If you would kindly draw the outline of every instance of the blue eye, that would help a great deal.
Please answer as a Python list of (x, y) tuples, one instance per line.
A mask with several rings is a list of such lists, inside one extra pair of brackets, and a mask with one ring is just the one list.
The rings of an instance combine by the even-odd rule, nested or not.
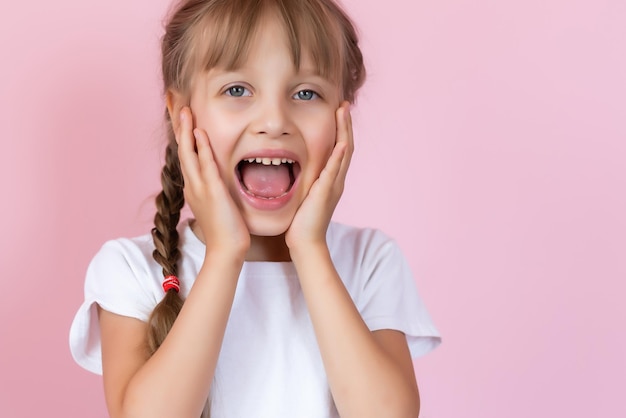
[(242, 86), (238, 85), (234, 86), (233, 86), (226, 89), (225, 93), (230, 96), (235, 97), (239, 97), (250, 96), (251, 94), (249, 90)]
[(304, 89), (306, 90), (301, 90), (297, 92), (294, 96), (295, 99), (309, 101), (319, 97), (317, 93), (312, 90)]

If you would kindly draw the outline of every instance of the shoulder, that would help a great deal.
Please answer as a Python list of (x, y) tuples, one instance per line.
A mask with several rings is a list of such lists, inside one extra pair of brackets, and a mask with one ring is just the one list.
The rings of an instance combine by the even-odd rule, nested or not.
[(118, 238), (105, 242), (90, 262), (87, 272), (87, 278), (94, 278), (92, 285), (105, 285), (111, 281), (123, 280), (127, 282), (129, 278), (144, 278), (150, 276), (150, 272), (153, 268), (153, 264), (152, 253), (155, 247), (149, 234), (131, 238)]
[(348, 244), (354, 246), (364, 246), (382, 244), (393, 241), (389, 236), (379, 229), (368, 227), (359, 227), (336, 222), (331, 222), (328, 231), (328, 238), (331, 243), (336, 244)]
[(357, 227), (340, 223), (332, 222), (329, 228), (327, 237), (330, 250), (332, 254), (341, 257), (350, 257), (361, 261), (371, 257), (382, 256), (387, 252), (396, 246), (395, 240), (380, 230), (378, 229), (366, 227)]
[[(128, 293), (135, 295), (144, 294), (147, 306), (155, 304), (163, 297), (162, 283), (163, 277), (162, 266), (157, 263), (153, 257), (155, 246), (152, 235), (150, 233), (130, 238), (118, 238), (105, 242), (91, 261), (87, 271), (85, 291), (96, 295)], [(193, 283), (202, 260), (204, 251), (200, 243), (193, 235), (187, 221), (183, 221), (179, 226), (179, 248), (181, 252), (181, 258), (178, 263), (179, 277), (181, 281), (182, 292), (185, 297)]]
[[(100, 269), (108, 270), (113, 269), (121, 269), (130, 273), (138, 277), (149, 276), (156, 272), (160, 279), (161, 274), (161, 268), (153, 258), (153, 254), (156, 249), (151, 232), (142, 235), (128, 238), (124, 237), (110, 240), (104, 243), (91, 261), (91, 265)], [(181, 250), (182, 258), (181, 263), (183, 263), (187, 257), (195, 258), (197, 254), (202, 254), (202, 250), (198, 248), (197, 240), (191, 231), (188, 221), (181, 221), (178, 227), (179, 239), (179, 249)]]
[(155, 263), (151, 256), (154, 248), (150, 234), (131, 238), (118, 238), (105, 242), (90, 262), (85, 279), (85, 290), (86, 298), (99, 302), (103, 308), (115, 312), (121, 308), (121, 303), (130, 297), (136, 298), (142, 294), (146, 296), (152, 293), (152, 287), (158, 286), (158, 282), (154, 280), (155, 274)]
[(329, 228), (327, 239), (332, 258), (338, 271), (347, 283), (352, 280), (366, 281), (375, 274), (387, 270), (389, 265), (400, 265), (405, 264), (405, 259), (394, 239), (377, 228), (357, 227), (333, 222)]
[(133, 269), (148, 262), (152, 258), (152, 254), (154, 247), (151, 236), (148, 233), (137, 237), (129, 238), (117, 238), (105, 242), (92, 260), (92, 264), (95, 262), (99, 264), (111, 265), (111, 263), (122, 262), (128, 267)]

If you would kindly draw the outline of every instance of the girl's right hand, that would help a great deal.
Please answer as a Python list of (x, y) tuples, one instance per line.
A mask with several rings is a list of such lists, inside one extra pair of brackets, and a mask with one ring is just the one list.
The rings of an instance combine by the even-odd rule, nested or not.
[(208, 136), (205, 131), (193, 127), (193, 119), (190, 107), (183, 107), (180, 112), (180, 121), (176, 134), (176, 138), (178, 145), (178, 154), (185, 185), (184, 190), (185, 198), (191, 209), (199, 226), (205, 242), (207, 254), (213, 254), (218, 253), (243, 259), (250, 245), (250, 235), (246, 225), (241, 215), (221, 177), (215, 160)]

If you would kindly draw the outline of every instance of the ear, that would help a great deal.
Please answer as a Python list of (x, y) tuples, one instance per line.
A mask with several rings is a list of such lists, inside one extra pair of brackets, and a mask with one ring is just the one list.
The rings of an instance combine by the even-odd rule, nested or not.
[(166, 104), (171, 123), (175, 133), (177, 129), (180, 122), (180, 112), (184, 105), (185, 105), (183, 97), (179, 92), (172, 89), (168, 89), (166, 96)]

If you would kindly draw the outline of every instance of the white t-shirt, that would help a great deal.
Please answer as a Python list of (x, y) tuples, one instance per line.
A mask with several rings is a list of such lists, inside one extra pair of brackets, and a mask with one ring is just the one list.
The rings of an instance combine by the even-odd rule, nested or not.
[[(337, 417), (312, 325), (293, 262), (245, 262), (242, 268), (210, 395), (212, 417), (302, 417)], [(439, 334), (417, 292), (414, 280), (407, 263), (395, 242), (377, 230), (357, 228), (331, 222), (326, 237), (335, 267), (365, 322), (371, 330), (390, 329), (402, 331), (406, 336), (411, 353), (414, 358), (430, 351), (440, 343)], [(150, 234), (131, 239), (119, 239), (107, 242), (95, 256), (88, 268), (85, 285), (85, 300), (76, 314), (70, 330), (70, 348), (75, 361), (87, 370), (98, 374), (102, 373), (100, 334), (95, 303), (110, 312), (146, 321), (154, 307), (163, 297), (161, 266), (152, 259), (153, 243)], [(178, 266), (182, 298), (186, 297), (203, 262), (205, 250), (204, 244), (195, 236), (187, 221), (179, 227), (182, 258)]]

